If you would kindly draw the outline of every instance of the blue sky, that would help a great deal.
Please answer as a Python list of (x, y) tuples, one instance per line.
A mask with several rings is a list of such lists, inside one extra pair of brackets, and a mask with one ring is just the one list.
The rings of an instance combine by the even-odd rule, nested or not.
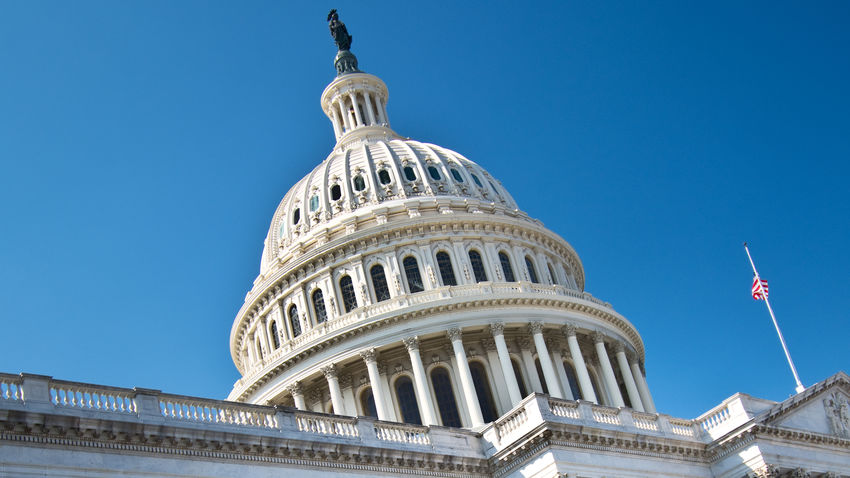
[(846, 184), (850, 166), (850, 5), (846, 2), (559, 2), (522, 5), (515, 1), (477, 4), (390, 2), (217, 2), (7, 1), (0, 3), (0, 308), (3, 326), (0, 371), (49, 374), (57, 378), (217, 398), (224, 398), (239, 375), (229, 359), (228, 336), (232, 321), (255, 277), (271, 215), (288, 188), (326, 157), (333, 145), (333, 130), (319, 107), (320, 92), (333, 78), (334, 46), (324, 19), (329, 9), (337, 7), (352, 36), (361, 69), (379, 76), (390, 86), (389, 118), (399, 134), (453, 149), (485, 167), (507, 187), (523, 209), (571, 242), (584, 262), (588, 292), (610, 302), (638, 328), (646, 344), (648, 379), (660, 412), (693, 418), (737, 391), (779, 401), (793, 393), (794, 384), (763, 303), (748, 296), (752, 274), (741, 243), (748, 240), (761, 274), (770, 281), (771, 300), (805, 385), (850, 367), (847, 288), (850, 203)]

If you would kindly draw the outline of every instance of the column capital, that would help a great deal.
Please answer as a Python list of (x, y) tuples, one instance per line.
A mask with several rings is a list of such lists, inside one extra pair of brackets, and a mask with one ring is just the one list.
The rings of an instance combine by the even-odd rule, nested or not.
[(599, 331), (594, 331), (591, 333), (591, 337), (594, 344), (603, 343), (604, 345), (604, 341), (605, 335)]
[(327, 379), (337, 378), (338, 376), (338, 372), (337, 368), (335, 364), (331, 364), (327, 366), (322, 368), (321, 367), (321, 372), (324, 374)]
[(613, 344), (613, 350), (615, 354), (621, 353), (621, 352), (625, 354), (626, 350), (625, 345), (620, 341), (615, 341)]
[(529, 331), (532, 335), (537, 334), (542, 334), (544, 326), (544, 324), (540, 321), (533, 321), (528, 324), (528, 329)]
[(375, 348), (371, 348), (364, 350), (359, 353), (362, 358), (368, 363), (377, 361), (377, 352)]
[(570, 337), (572, 336), (576, 336), (577, 332), (577, 327), (573, 324), (565, 324), (561, 329), (565, 336)]
[(418, 336), (414, 336), (410, 337), (406, 337), (401, 340), (409, 352), (419, 349), (419, 341)]
[(447, 330), (447, 336), (451, 342), (462, 340), (461, 339), (462, 335), (461, 329), (456, 327), (452, 327)]
[(498, 323), (493, 323), (489, 325), (491, 333), (494, 336), (503, 335), (504, 333), (504, 323), (500, 322), (496, 322)]
[(300, 381), (296, 381), (286, 387), (286, 389), (290, 394), (294, 396), (296, 395), (303, 396), (303, 388)]

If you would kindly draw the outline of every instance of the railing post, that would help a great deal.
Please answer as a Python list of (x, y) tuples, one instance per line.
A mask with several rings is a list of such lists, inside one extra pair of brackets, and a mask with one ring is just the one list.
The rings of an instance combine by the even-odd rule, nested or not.
[(373, 419), (365, 417), (359, 416), (356, 419), (356, 427), (360, 440), (364, 445), (369, 444), (376, 445), (378, 442)]
[(658, 420), (659, 429), (663, 434), (668, 436), (673, 435), (672, 428), (669, 422), (669, 415), (663, 414), (658, 414)]
[(621, 426), (626, 427), (630, 429), (635, 429), (634, 418), (632, 414), (632, 410), (630, 409), (621, 407), (618, 414), (619, 416)]
[(159, 394), (162, 392), (158, 390), (135, 387), (134, 390), (135, 394), (134, 399), (137, 413), (141, 420), (154, 420), (161, 423), (164, 419), (160, 406)]
[(53, 409), (54, 405), (51, 400), (49, 388), (49, 383), (53, 378), (50, 376), (25, 373), (21, 373), (22, 383), (21, 388), (23, 401), (26, 406), (35, 410)]
[(593, 403), (583, 400), (578, 400), (578, 412), (581, 420), (589, 422), (595, 422), (592, 409)]
[(295, 419), (295, 415), (290, 407), (284, 407), (276, 405), (274, 407), (276, 411), (275, 416), (277, 424), (277, 428), (282, 431), (290, 431), (297, 432), (297, 425)]

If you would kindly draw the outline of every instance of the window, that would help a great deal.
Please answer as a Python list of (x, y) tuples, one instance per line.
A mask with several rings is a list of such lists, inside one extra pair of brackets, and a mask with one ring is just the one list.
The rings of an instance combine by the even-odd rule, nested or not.
[(415, 181), (416, 179), (416, 174), (414, 170), (411, 166), (405, 166), (403, 169), (405, 177), (408, 181)]
[(408, 256), (404, 258), (403, 263), (404, 270), (407, 280), (409, 291), (411, 293), (415, 293), (424, 291), (424, 288), (417, 261), (413, 256)]
[(478, 187), (483, 187), (483, 185), (480, 180), (475, 174), (471, 174), (473, 180)]
[(389, 172), (386, 170), (381, 170), (378, 172), (378, 176), (380, 183), (385, 185), (390, 183), (391, 182), (391, 178)]
[(515, 359), (511, 359), (512, 368), (517, 381), (521, 396), (526, 397), (528, 393), (520, 366)]
[(377, 302), (379, 302), (390, 299), (390, 295), (383, 266), (379, 265), (375, 265), (370, 269), (370, 273)]
[(556, 274), (555, 273), (553, 269), (551, 264), (547, 263), (547, 266), (550, 277), (551, 283), (554, 285), (559, 285)]
[(525, 256), (525, 262), (530, 280), (534, 283), (539, 283), (539, 282), (535, 267), (532, 260), (529, 256)]
[(299, 318), (297, 308), (295, 305), (291, 305), (288, 312), (290, 324), (293, 332), (293, 337), (299, 336), (302, 332)]
[(495, 402), (493, 397), (488, 379), (483, 365), (480, 362), (474, 361), (469, 363), (470, 370), (474, 386), (481, 410), (483, 418), (485, 423), (494, 421), (498, 416), (496, 410)]
[(309, 208), (311, 212), (313, 212), (317, 210), (319, 206), (319, 199), (318, 195), (314, 195), (310, 198), (309, 203)]
[(476, 282), (483, 282), (488, 280), (486, 274), (481, 256), (479, 252), (474, 250), (470, 250), (468, 254), (470, 262), (471, 263)]
[(272, 338), (272, 345), (274, 349), (278, 349), (280, 346), (280, 342), (277, 325), (276, 321), (272, 321), (270, 328), (270, 334)]
[(324, 323), (327, 319), (327, 314), (324, 302), (322, 290), (317, 288), (312, 295), (312, 299), (315, 312), (316, 316), (316, 323)]
[(428, 166), (428, 171), (430, 176), (435, 180), (441, 180), (441, 176), (439, 172), (436, 167), (432, 166)]
[(345, 314), (358, 307), (352, 280), (347, 274), (340, 279), (339, 283)]
[(449, 375), (446, 369), (442, 367), (437, 367), (431, 373), (431, 380), (441, 419), (443, 426), (457, 427), (458, 428), (462, 426), (460, 419), (458, 410)]
[(445, 251), (441, 251), (436, 254), (437, 262), (443, 286), (444, 285), (455, 286), (457, 283), (449, 255)]
[(360, 397), (360, 403), (362, 412), (364, 416), (372, 417), (377, 418), (378, 415), (374, 398), (371, 387), (368, 387), (361, 392)]
[(450, 171), (453, 177), (457, 182), (462, 183), (464, 182), (462, 177), (458, 170), (454, 168), (451, 168)]
[(296, 208), (293, 213), (292, 220), (293, 225), (298, 224), (300, 220), (300, 208)]
[(365, 181), (361, 175), (358, 175), (354, 177), (353, 182), (355, 191), (359, 191), (358, 192), (362, 191), (366, 188)]
[(538, 378), (542, 387), (542, 391), (547, 394), (549, 393), (548, 386), (546, 382), (545, 378), (539, 358), (535, 360), (535, 365)]
[(279, 227), (279, 237), (283, 237), (285, 233), (285, 221), (282, 221)]
[(334, 202), (335, 201), (339, 200), (341, 197), (341, 189), (340, 185), (336, 184), (332, 186), (330, 190), (331, 194), (331, 198)]
[(572, 364), (566, 361), (563, 362), (567, 378), (567, 379), (573, 399), (576, 400), (580, 399), (580, 390), (575, 370)]
[(263, 358), (263, 351), (259, 335), (258, 337), (255, 338), (255, 347), (257, 352), (257, 356), (258, 360), (262, 360)]
[(515, 282), (515, 277), (512, 268), (510, 260), (508, 256), (505, 252), (499, 252), (498, 256), (499, 256), (500, 263), (505, 277), (505, 282)]
[(412, 382), (410, 378), (406, 376), (401, 376), (395, 383), (396, 394), (401, 412), (403, 422), (406, 423), (421, 425), (422, 423), (416, 398)]

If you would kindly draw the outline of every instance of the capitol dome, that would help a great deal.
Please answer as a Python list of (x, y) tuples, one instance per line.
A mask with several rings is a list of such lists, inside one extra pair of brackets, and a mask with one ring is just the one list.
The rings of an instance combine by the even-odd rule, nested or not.
[(608, 304), (585, 292), (584, 269), (576, 252), (565, 240), (522, 211), (506, 189), (480, 165), (449, 149), (401, 137), (390, 126), (387, 111), (388, 88), (378, 77), (359, 71), (353, 53), (341, 49), (335, 61), (338, 75), (321, 94), (321, 105), (332, 124), (337, 142), (329, 156), (285, 194), (273, 216), (262, 254), (260, 272), (233, 324), (230, 337), (231, 356), (241, 375), (228, 399), (257, 404), (293, 406), (299, 409), (419, 424), (476, 428), (507, 412), (531, 392), (655, 412), (644, 374), (644, 347), (636, 328)]

